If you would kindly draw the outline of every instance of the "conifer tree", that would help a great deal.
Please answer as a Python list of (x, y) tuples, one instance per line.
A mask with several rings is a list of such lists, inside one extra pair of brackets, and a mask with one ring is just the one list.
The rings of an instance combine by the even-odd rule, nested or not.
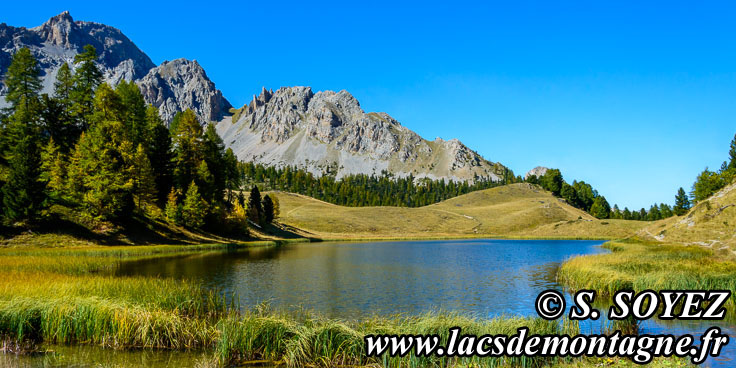
[(147, 145), (151, 139), (149, 127), (147, 123), (147, 109), (145, 101), (139, 87), (132, 81), (121, 81), (116, 88), (116, 94), (119, 96), (121, 108), (121, 114), (120, 118), (123, 122), (126, 128), (129, 138), (134, 145), (143, 144)]
[(646, 221), (647, 220), (648, 214), (645, 208), (641, 208), (639, 212), (639, 220), (644, 221)]
[(203, 149), (204, 160), (207, 164), (208, 169), (212, 175), (213, 182), (208, 190), (207, 197), (210, 202), (222, 202), (227, 183), (225, 160), (225, 146), (223, 140), (216, 131), (214, 124), (208, 124), (204, 132)]
[(706, 199), (724, 186), (722, 179), (717, 173), (711, 171), (707, 168), (699, 174), (694, 184), (693, 185), (691, 195), (695, 203)]
[(86, 134), (83, 132), (80, 137), (79, 141), (74, 148), (70, 154), (67, 169), (67, 178), (64, 186), (65, 190), (65, 197), (76, 202), (81, 202), (84, 194), (84, 180), (86, 173), (84, 172), (84, 168), (82, 164), (82, 152), (83, 150), (79, 142), (85, 142), (86, 140)]
[(93, 112), (90, 114), (92, 123), (97, 123), (105, 121), (118, 121), (122, 123), (122, 132), (127, 138), (129, 131), (122, 120), (123, 114), (123, 105), (120, 97), (116, 91), (106, 83), (101, 83), (95, 92), (93, 103)]
[(227, 148), (227, 149), (223, 158), (223, 162), (225, 179), (225, 187), (227, 191), (226, 203), (230, 204), (233, 200), (233, 192), (240, 188), (241, 183), (240, 176), (238, 170), (238, 161), (231, 148)]
[(177, 224), (181, 224), (182, 220), (182, 210), (181, 206), (178, 202), (178, 195), (176, 189), (172, 188), (167, 197), (167, 200), (165, 208), (165, 215), (170, 222)]
[(263, 213), (262, 220), (264, 224), (267, 224), (272, 222), (275, 216), (274, 213), (274, 205), (272, 200), (270, 196), (266, 195), (263, 200), (262, 203)]
[(139, 208), (145, 203), (154, 203), (156, 199), (156, 193), (155, 177), (154, 173), (142, 144), (139, 144), (132, 157), (129, 163), (129, 170), (133, 184), (133, 193), (137, 200), (137, 204)]
[(86, 131), (90, 124), (90, 116), (93, 112), (94, 104), (95, 91), (102, 81), (102, 74), (95, 63), (97, 56), (97, 50), (91, 45), (85, 45), (83, 53), (77, 54), (74, 61), (78, 66), (74, 75), (74, 88), (71, 94), (73, 102), (73, 115), (82, 122), (82, 129)]
[(253, 186), (248, 201), (248, 216), (250, 220), (256, 223), (261, 223), (261, 218), (263, 214), (263, 211), (260, 192), (257, 186)]
[(673, 209), (674, 214), (678, 216), (684, 215), (689, 210), (691, 205), (688, 197), (684, 189), (680, 187), (676, 195), (675, 200), (675, 205)]
[(39, 97), (39, 92), (42, 87), (40, 76), (40, 68), (35, 58), (27, 47), (23, 47), (14, 54), (5, 76), (5, 82), (7, 89), (5, 99), (11, 106), (11, 111), (16, 109), (21, 105), (25, 110), (34, 111)]
[(9, 171), (7, 181), (2, 188), (3, 209), (6, 218), (12, 222), (21, 221), (28, 221), (32, 222), (40, 218), (47, 205), (45, 190), (46, 183), (41, 180), (41, 153), (33, 134), (28, 134), (20, 139), (12, 148), (9, 163)]
[(564, 182), (562, 184), (562, 188), (560, 192), (560, 196), (567, 201), (567, 203), (575, 207), (578, 201), (578, 200), (574, 187)]
[(196, 172), (202, 159), (203, 146), (202, 141), (203, 132), (202, 127), (193, 111), (188, 109), (177, 116), (178, 122), (173, 133), (174, 155), (174, 177), (177, 188), (187, 188), (196, 177)]
[(593, 216), (600, 219), (604, 219), (609, 217), (611, 209), (609, 204), (606, 200), (604, 196), (597, 196), (594, 201), (591, 207), (590, 212)]
[(731, 139), (730, 145), (729, 156), (728, 169), (735, 170), (736, 170), (736, 134), (732, 140)]
[(125, 160), (126, 155), (130, 155), (131, 145), (125, 138), (122, 123), (115, 121), (102, 121), (95, 124), (88, 134), (84, 134), (80, 139), (78, 147), (80, 159), (72, 161), (70, 168), (70, 177), (72, 172), (83, 172), (82, 182), (83, 200), (86, 214), (98, 219), (113, 219), (129, 213), (128, 209), (133, 204), (131, 195), (133, 183), (126, 171), (127, 166)]
[(54, 87), (54, 98), (46, 98), (44, 104), (46, 128), (49, 132), (50, 136), (53, 137), (63, 153), (67, 153), (71, 150), (81, 134), (81, 129), (72, 115), (73, 101), (72, 96), (74, 89), (74, 80), (69, 64), (65, 63), (59, 69)]
[(200, 195), (197, 185), (192, 181), (187, 191), (182, 208), (182, 220), (184, 225), (193, 228), (199, 228), (204, 224), (204, 220), (206, 213), (206, 205)]
[(280, 214), (280, 203), (277, 196), (276, 195), (272, 195), (270, 196), (273, 204), (273, 217), (274, 219), (279, 218)]
[(660, 209), (661, 217), (664, 219), (671, 217), (673, 214), (671, 207), (667, 204), (663, 203), (661, 203), (659, 207)]
[(210, 171), (207, 163), (205, 160), (201, 160), (197, 169), (197, 174), (195, 182), (198, 183), (198, 187), (201, 188), (200, 192), (203, 199), (209, 203), (215, 205), (213, 199), (215, 188), (215, 177)]
[(631, 220), (632, 219), (632, 215), (630, 210), (626, 207), (625, 207), (622, 214), (623, 219), (627, 220)]
[(172, 151), (172, 142), (170, 133), (159, 117), (157, 109), (152, 106), (148, 106), (146, 113), (146, 118), (151, 138), (147, 151), (149, 155), (149, 159), (155, 176), (156, 189), (159, 194), (159, 202), (162, 203), (166, 200), (165, 194), (169, 192), (173, 184), (173, 177), (172, 162), (173, 158)]
[(50, 138), (42, 153), (42, 180), (46, 182), (49, 194), (53, 197), (57, 197), (61, 196), (65, 189), (66, 173), (67, 164), (63, 154), (60, 152), (60, 148), (56, 145), (54, 139)]
[(659, 220), (661, 219), (661, 215), (659, 207), (655, 202), (655, 204), (651, 206), (649, 212), (648, 210), (647, 219), (650, 221), (654, 221)]

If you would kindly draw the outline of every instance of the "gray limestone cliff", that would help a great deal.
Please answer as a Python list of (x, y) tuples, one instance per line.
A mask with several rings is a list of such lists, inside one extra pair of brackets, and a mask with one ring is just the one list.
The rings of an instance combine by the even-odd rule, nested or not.
[[(146, 92), (146, 101), (158, 107), (165, 121), (170, 121), (175, 112), (188, 108), (192, 108), (203, 122), (218, 121), (226, 114), (231, 106), (221, 93), (207, 77), (202, 68), (196, 62), (182, 59), (164, 63), (157, 67), (146, 54), (142, 51), (118, 29), (99, 23), (80, 21), (74, 21), (69, 12), (63, 12), (37, 27), (31, 28), (9, 26), (4, 23), (0, 24), (0, 79), (2, 79), (11, 61), (13, 54), (23, 47), (29, 48), (38, 61), (42, 71), (43, 85), (42, 93), (52, 93), (57, 71), (62, 64), (67, 63), (73, 66), (74, 57), (88, 44), (95, 47), (99, 55), (97, 62), (106, 82), (114, 86), (122, 80), (135, 80)], [(0, 105), (5, 104), (4, 98), (5, 86), (0, 85)]]
[(317, 175), (327, 172), (340, 177), (349, 174), (380, 174), (384, 171), (400, 176), (412, 175), (418, 178), (424, 177), (451, 180), (500, 180), (505, 169), (502, 165), (488, 161), (455, 139), (427, 141), (385, 113), (365, 113), (356, 99), (346, 91), (326, 91), (314, 93), (309, 87), (285, 87), (274, 92), (265, 89), (248, 104), (229, 117), (218, 123), (217, 129), (225, 142), (241, 160), (250, 160), (268, 165), (301, 167)]

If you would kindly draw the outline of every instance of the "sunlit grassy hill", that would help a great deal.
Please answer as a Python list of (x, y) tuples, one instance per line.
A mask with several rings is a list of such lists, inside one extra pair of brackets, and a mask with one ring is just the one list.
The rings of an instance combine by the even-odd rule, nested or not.
[(280, 192), (276, 193), (281, 204), (280, 222), (302, 231), (305, 235), (320, 238), (417, 238), (479, 236), (518, 237), (609, 238), (623, 238), (631, 235), (647, 224), (643, 222), (616, 220), (598, 220), (586, 213), (569, 205), (535, 185), (520, 183), (474, 192), (431, 205), (417, 208), (379, 207), (346, 207), (331, 204), (300, 195)]
[(638, 234), (642, 238), (670, 243), (674, 242), (692, 245), (699, 245), (723, 251), (729, 250), (736, 255), (736, 182), (724, 188), (706, 200), (700, 202), (691, 209), (686, 215), (673, 217), (653, 223), (641, 230)]

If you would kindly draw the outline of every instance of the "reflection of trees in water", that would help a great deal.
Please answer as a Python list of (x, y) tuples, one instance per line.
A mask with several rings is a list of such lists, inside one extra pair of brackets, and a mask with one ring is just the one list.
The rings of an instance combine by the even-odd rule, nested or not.
[(137, 275), (148, 276), (157, 276), (177, 278), (187, 278), (196, 279), (212, 277), (213, 272), (224, 275), (231, 273), (227, 271), (241, 262), (275, 259), (281, 254), (289, 251), (288, 246), (280, 247), (272, 246), (246, 249), (234, 249), (189, 255), (180, 255), (168, 257), (161, 257), (125, 262), (120, 265), (116, 272), (116, 276), (133, 276)]

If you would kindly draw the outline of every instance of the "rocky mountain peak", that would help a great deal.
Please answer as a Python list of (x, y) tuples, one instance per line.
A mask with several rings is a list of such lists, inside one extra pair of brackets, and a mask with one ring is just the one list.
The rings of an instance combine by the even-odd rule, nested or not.
[(477, 176), (497, 181), (500, 167), (482, 158), (457, 140), (428, 142), (385, 113), (367, 113), (362, 109), (358, 100), (347, 91), (322, 91), (314, 93), (311, 87), (281, 87), (274, 92), (263, 88), (259, 96), (254, 96), (252, 102), (237, 111), (232, 120), (220, 122), (217, 127), (224, 140), (240, 158), (277, 166), (289, 165), (304, 168), (318, 175), (328, 171), (338, 176), (355, 173), (378, 174), (385, 170), (400, 176), (411, 175), (418, 177), (445, 178), (452, 180), (474, 180)]
[(208, 78), (205, 71), (196, 60), (189, 60), (181, 58), (171, 61), (165, 61), (157, 67), (151, 69), (146, 76), (137, 82), (146, 100), (159, 108), (159, 112), (164, 120), (170, 121), (176, 113), (188, 108), (193, 110), (204, 123), (218, 121), (232, 107), (222, 94)]
[[(195, 111), (202, 122), (218, 121), (227, 114), (230, 104), (214, 86), (199, 63), (183, 59), (166, 62), (157, 67), (152, 60), (117, 28), (95, 22), (75, 21), (67, 10), (66, 11), (51, 18), (40, 26), (29, 29), (0, 24), (0, 81), (6, 71), (15, 52), (22, 47), (28, 47), (37, 59), (42, 70), (44, 88), (43, 93), (52, 93), (54, 80), (59, 67), (65, 63), (73, 63), (74, 57), (88, 44), (96, 48), (98, 55), (97, 63), (104, 76), (106, 82), (114, 86), (124, 80), (135, 80), (141, 87), (147, 102), (157, 106), (166, 122), (171, 120), (177, 111), (189, 108)], [(0, 106), (4, 105), (5, 86), (0, 85)]]
[(41, 39), (48, 44), (68, 48), (73, 48), (83, 40), (79, 28), (76, 24), (68, 11), (65, 11), (60, 14), (50, 18), (50, 19), (40, 26), (31, 29), (31, 31), (38, 33)]

